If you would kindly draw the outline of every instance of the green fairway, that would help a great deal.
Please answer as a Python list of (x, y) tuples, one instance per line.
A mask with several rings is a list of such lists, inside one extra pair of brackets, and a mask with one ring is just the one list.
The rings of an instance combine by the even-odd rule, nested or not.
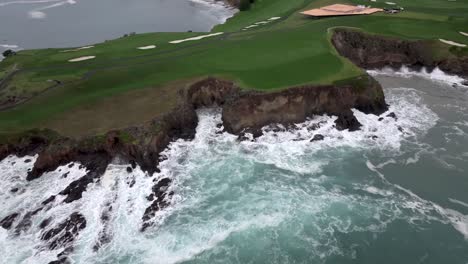
[[(467, 48), (455, 49), (439, 42), (440, 38), (468, 44), (468, 37), (461, 35), (458, 31), (468, 31), (468, 2), (434, 0), (394, 1), (405, 8), (405, 12), (395, 15), (380, 13), (374, 15), (315, 19), (302, 16), (298, 11), (337, 2), (330, 0), (257, 0), (251, 10), (239, 13), (225, 24), (217, 26), (214, 30), (225, 34), (200, 40), (171, 45), (170, 41), (208, 34), (204, 33), (153, 33), (136, 35), (98, 44), (93, 48), (67, 52), (61, 49), (32, 50), (22, 51), (0, 63), (0, 78), (8, 73), (14, 65), (21, 70), (8, 85), (16, 89), (0, 92), (0, 97), (13, 93), (23, 93), (29, 100), (11, 109), (0, 111), (0, 132), (6, 133), (36, 127), (51, 127), (74, 136), (114, 128), (120, 119), (125, 124), (132, 124), (127, 120), (144, 121), (150, 117), (135, 113), (147, 112), (156, 113), (168, 110), (168, 105), (150, 104), (133, 105), (126, 116), (116, 114), (122, 106), (122, 100), (117, 104), (109, 104), (109, 98), (127, 96), (128, 101), (139, 100), (138, 96), (146, 96), (159, 89), (177, 89), (171, 83), (199, 78), (205, 76), (215, 76), (235, 80), (242, 88), (264, 90), (279, 89), (302, 84), (330, 84), (337, 81), (363, 75), (362, 71), (347, 60), (338, 56), (329, 41), (329, 29), (342, 26), (359, 28), (367, 32), (404, 38), (433, 40), (434, 54), (466, 54)], [(74, 114), (99, 109), (106, 114), (96, 114), (96, 121), (90, 117), (77, 125), (81, 121), (72, 119)], [(96, 130), (90, 129), (100, 120), (113, 118), (117, 121)], [(360, 0), (352, 0), (351, 3), (385, 7), (385, 3)], [(241, 30), (256, 22), (265, 21), (273, 17), (282, 17), (280, 19), (245, 30)], [(97, 56), (91, 60), (71, 63), (67, 60), (84, 56)], [(156, 49), (140, 50), (136, 48), (156, 44)], [(50, 80), (59, 80), (63, 85), (49, 89), (53, 85)], [(73, 124), (75, 133), (63, 128)], [(133, 93), (139, 89), (145, 89), (146, 93)]]

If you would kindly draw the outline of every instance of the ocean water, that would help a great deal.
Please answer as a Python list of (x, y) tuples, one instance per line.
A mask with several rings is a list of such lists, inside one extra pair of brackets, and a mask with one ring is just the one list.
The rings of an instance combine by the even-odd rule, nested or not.
[(140, 0), (136, 1), (118, 0), (0, 0), (0, 52), (7, 49), (31, 49), (61, 47), (71, 47), (82, 46), (117, 38), (132, 32), (140, 33), (149, 32), (185, 32), (191, 30), (195, 32), (201, 32), (210, 31), (213, 26), (223, 23), (237, 11), (225, 5), (222, 1), (210, 0)]
[[(50, 227), (59, 224), (73, 212), (80, 212), (86, 219), (87, 225), (73, 242), (74, 250), (69, 256), (74, 263), (370, 263), (468, 263), (468, 87), (453, 84), (460, 80), (439, 72), (414, 74), (404, 69), (400, 72), (370, 71), (384, 86), (390, 110), (379, 117), (354, 111), (363, 126), (360, 132), (337, 131), (333, 126), (334, 117), (317, 116), (288, 130), (274, 132), (266, 128), (263, 136), (255, 140), (239, 142), (235, 136), (220, 131), (221, 115), (219, 109), (203, 109), (198, 112), (200, 119), (195, 139), (191, 141), (177, 140), (165, 151), (160, 173), (148, 175), (138, 169), (128, 174), (125, 165), (111, 165), (101, 179), (89, 185), (81, 199), (69, 204), (64, 203), (61, 195), (31, 219), (31, 228), (19, 234), (0, 228), (0, 263), (49, 263), (64, 249), (48, 250), (42, 240), (39, 225), (44, 219), (51, 219)], [(65, 188), (69, 183), (85, 174), (87, 170), (75, 164), (62, 167), (31, 182), (26, 182), (25, 178), (36, 157), (19, 158), (12, 156), (0, 162), (0, 219), (14, 212), (26, 212), (38, 207), (41, 201)], [(173, 180), (168, 190), (175, 193), (169, 200), (170, 206), (157, 213), (152, 227), (141, 233), (141, 217), (150, 202), (146, 200), (154, 181), (168, 177)], [(103, 232), (109, 237), (109, 242), (96, 251), (92, 247)], [(324, 141), (309, 142), (317, 134), (325, 135)], [(109, 221), (103, 222), (101, 216), (106, 210)], [(15, 194), (7, 190), (19, 188)], [(393, 112), (397, 119), (387, 115)]]

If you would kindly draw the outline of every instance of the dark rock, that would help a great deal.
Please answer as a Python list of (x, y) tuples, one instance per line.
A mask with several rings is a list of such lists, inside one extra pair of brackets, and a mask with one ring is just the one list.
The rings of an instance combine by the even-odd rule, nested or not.
[(15, 232), (16, 234), (20, 234), (22, 231), (26, 231), (27, 230), (31, 227), (32, 223), (32, 217), (33, 217), (44, 208), (40, 207), (32, 211), (26, 213), (23, 217), (21, 221), (17, 224), (15, 228)]
[(396, 120), (398, 120), (398, 119), (395, 113), (393, 112), (389, 113), (386, 117), (388, 117), (392, 118)]
[(16, 188), (12, 188), (10, 191), (11, 193), (15, 193), (18, 192), (19, 188), (15, 187)]
[(70, 172), (65, 172), (67, 173), (62, 174), (62, 178), (67, 178)]
[(344, 130), (348, 129), (350, 131), (356, 131), (360, 129), (361, 125), (354, 115), (352, 111), (350, 110), (349, 110), (338, 115), (338, 119), (335, 121), (336, 127), (339, 130)]
[(138, 164), (134, 161), (136, 160), (131, 160), (130, 162), (132, 169), (136, 169), (137, 165)]
[(131, 173), (133, 171), (132, 167), (128, 166), (126, 169), (127, 173)]
[(148, 200), (153, 201), (151, 205), (146, 209), (142, 218), (143, 222), (142, 226), (141, 231), (145, 231), (149, 227), (152, 225), (151, 220), (156, 214), (156, 212), (168, 206), (169, 204), (168, 199), (174, 194), (171, 192), (167, 193), (168, 186), (173, 181), (168, 178), (163, 178), (156, 183), (152, 188), (152, 192), (147, 198)]
[(70, 168), (74, 167), (74, 163), (70, 163), (68, 166), (68, 168)]
[(23, 161), (25, 162), (23, 163), (29, 163), (33, 160), (29, 159), (27, 159)]
[(311, 142), (324, 140), (325, 137), (324, 136), (320, 134), (316, 134), (310, 141)]
[(51, 196), (45, 200), (40, 204), (45, 205), (46, 205), (54, 201), (56, 196), (54, 195)]
[(14, 213), (8, 216), (7, 216), (0, 221), (0, 226), (7, 230), (11, 228), (12, 225), (15, 220), (19, 215), (18, 213)]
[(383, 121), (384, 119), (385, 118), (381, 117), (377, 120), (379, 121)]
[(48, 241), (48, 245), (49, 249), (53, 250), (70, 244), (74, 240), (81, 230), (83, 230), (86, 226), (86, 220), (84, 216), (79, 213), (75, 212), (70, 215), (65, 221), (59, 224), (55, 227), (50, 229), (41, 236), (41, 240)]
[(51, 221), (51, 218), (47, 218), (45, 219), (40, 223), (39, 228), (42, 229), (43, 229), (48, 226)]

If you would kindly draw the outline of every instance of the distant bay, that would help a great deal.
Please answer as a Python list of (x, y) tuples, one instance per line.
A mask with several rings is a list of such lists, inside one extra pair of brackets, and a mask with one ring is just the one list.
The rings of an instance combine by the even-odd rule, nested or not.
[(136, 1), (116, 0), (0, 0), (0, 52), (7, 49), (32, 49), (82, 46), (113, 39), (132, 32), (140, 33), (151, 32), (183, 32), (187, 31), (204, 32), (210, 31), (214, 25), (223, 23), (237, 11), (225, 5), (222, 1), (208, 0), (140, 0)]

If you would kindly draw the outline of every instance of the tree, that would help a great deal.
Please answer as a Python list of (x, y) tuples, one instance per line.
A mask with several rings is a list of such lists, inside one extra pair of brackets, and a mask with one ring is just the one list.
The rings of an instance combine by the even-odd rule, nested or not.
[(1, 54), (5, 57), (7, 57), (11, 56), (16, 55), (16, 52), (10, 49), (9, 49), (5, 51)]

